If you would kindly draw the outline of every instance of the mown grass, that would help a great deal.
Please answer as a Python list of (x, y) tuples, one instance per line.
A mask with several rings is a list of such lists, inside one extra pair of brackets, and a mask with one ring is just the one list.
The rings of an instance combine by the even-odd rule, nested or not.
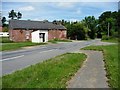
[(86, 58), (86, 55), (81, 53), (82, 54), (78, 53), (67, 53), (62, 55), (61, 55), (48, 60), (43, 62), (44, 63), (39, 63), (35, 65), (33, 65), (29, 67), (24, 69), (2, 77), (2, 84), (3, 88), (66, 88), (66, 83), (77, 71), (81, 66), (83, 62)]
[(39, 43), (25, 42), (20, 42), (18, 43), (4, 43), (2, 44), (2, 48), (0, 48), (0, 51), (10, 50), (21, 49), (22, 47), (33, 46), (40, 45), (44, 45), (48, 43)]
[(118, 38), (110, 38), (112, 37), (105, 39), (103, 38), (102, 40), (103, 42), (107, 42), (118, 43)]
[(109, 80), (108, 81), (110, 87), (114, 88), (118, 88), (118, 83), (119, 85), (118, 78), (119, 77), (120, 77), (119, 71), (117, 70), (119, 70), (118, 65), (118, 60), (119, 62), (118, 57), (118, 45), (110, 45), (108, 46), (89, 46), (85, 48), (82, 49), (87, 50), (96, 50), (103, 51), (104, 57), (105, 67), (107, 72), (107, 76)]
[(48, 44), (46, 43), (39, 43), (25, 42), (16, 42), (16, 43), (12, 41), (9, 40), (9, 37), (0, 37), (0, 43), (2, 43), (2, 45), (0, 45), (0, 51), (10, 50), (21, 49), (23, 47), (32, 46), (41, 45)]
[(9, 37), (0, 37), (0, 43), (12, 43), (14, 41), (10, 41)]
[(52, 43), (65, 42), (71, 42), (73, 41), (66, 39), (62, 39), (64, 40), (58, 39), (57, 38), (55, 39), (47, 41)]
[(0, 77), (0, 90), (2, 90), (2, 77)]

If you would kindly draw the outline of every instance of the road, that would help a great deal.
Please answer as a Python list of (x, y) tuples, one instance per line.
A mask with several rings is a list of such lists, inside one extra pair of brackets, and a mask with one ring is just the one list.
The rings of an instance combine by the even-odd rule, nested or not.
[(0, 62), (2, 62), (2, 71), (1, 71), (2, 73), (0, 75), (10, 74), (11, 73), (17, 70), (19, 70), (29, 66), (35, 64), (39, 62), (41, 62), (48, 59), (64, 53), (69, 52), (73, 52), (79, 50), (81, 48), (85, 47), (89, 45), (91, 45), (95, 43), (99, 42), (99, 40), (92, 40), (88, 41), (82, 41), (68, 42), (56, 44), (45, 45), (43, 46), (38, 46), (31, 48), (24, 49), (20, 50), (12, 51), (2, 52), (2, 60), (1, 58)]

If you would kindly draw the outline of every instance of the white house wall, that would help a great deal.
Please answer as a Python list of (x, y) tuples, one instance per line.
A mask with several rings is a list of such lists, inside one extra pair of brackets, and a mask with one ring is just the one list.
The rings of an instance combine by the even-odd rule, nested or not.
[(36, 31), (32, 32), (32, 42), (37, 43), (39, 43), (39, 36), (38, 35), (39, 31)]
[(33, 32), (32, 33), (32, 42), (37, 43), (43, 42), (43, 38), (40, 38), (39, 33), (45, 33), (45, 42), (49, 41), (48, 40), (48, 30), (38, 30)]

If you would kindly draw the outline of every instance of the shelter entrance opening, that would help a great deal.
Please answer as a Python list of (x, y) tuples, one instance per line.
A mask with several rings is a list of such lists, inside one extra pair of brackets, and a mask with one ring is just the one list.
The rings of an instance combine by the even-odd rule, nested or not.
[(44, 41), (45, 43), (45, 33), (39, 33), (39, 36), (43, 43)]

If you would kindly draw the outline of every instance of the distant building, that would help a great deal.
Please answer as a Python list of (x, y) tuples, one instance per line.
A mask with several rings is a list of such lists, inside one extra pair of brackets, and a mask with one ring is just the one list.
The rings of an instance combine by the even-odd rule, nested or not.
[(9, 37), (9, 33), (7, 32), (0, 32), (0, 37)]
[(0, 20), (0, 37), (9, 37), (9, 33), (7, 32), (3, 32), (2, 23)]
[(9, 23), (9, 30), (10, 40), (17, 42), (26, 41), (30, 41), (38, 43), (41, 42), (47, 42), (49, 40), (57, 38), (60, 39), (66, 39), (66, 29), (63, 25), (53, 22), (39, 21), (23, 20), (10, 20)]

